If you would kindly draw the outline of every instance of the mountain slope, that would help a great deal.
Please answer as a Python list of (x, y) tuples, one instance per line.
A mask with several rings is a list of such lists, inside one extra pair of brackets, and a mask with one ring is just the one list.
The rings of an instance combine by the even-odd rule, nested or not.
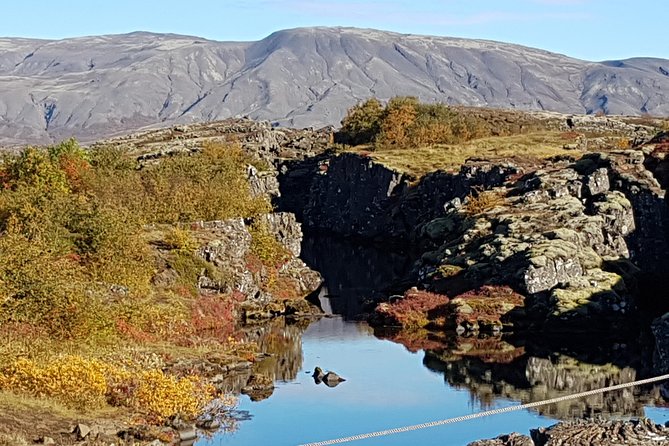
[(598, 63), (588, 62), (532, 48), (489, 41), (408, 35), (350, 28), (303, 28), (277, 32), (258, 42), (216, 42), (195, 37), (141, 32), (122, 35), (87, 37), (54, 41), (10, 38), (0, 39), (0, 142), (7, 144), (43, 143), (73, 135), (87, 141), (146, 126), (214, 120), (242, 114), (298, 127), (338, 124), (348, 107), (371, 96), (387, 99), (396, 95), (415, 95), (425, 101), (590, 114), (600, 110), (613, 114), (669, 114), (669, 60), (647, 58)]

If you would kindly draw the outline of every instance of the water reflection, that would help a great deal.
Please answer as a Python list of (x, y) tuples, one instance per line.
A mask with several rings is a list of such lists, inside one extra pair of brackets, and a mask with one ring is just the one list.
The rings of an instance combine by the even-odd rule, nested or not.
[(331, 312), (342, 316), (347, 320), (358, 320), (361, 314), (371, 311), (376, 303), (393, 293), (402, 290), (395, 288), (400, 280), (406, 276), (415, 260), (407, 253), (385, 249), (375, 246), (365, 246), (345, 240), (324, 236), (310, 236), (305, 238), (302, 244), (302, 258), (309, 266), (323, 274), (326, 285), (323, 297), (327, 297)]
[(266, 324), (244, 328), (246, 338), (257, 342), (261, 350), (268, 356), (254, 365), (254, 372), (268, 377), (275, 381), (287, 381), (294, 380), (302, 367), (303, 355), (301, 337), (311, 322), (308, 320), (287, 320), (284, 316), (273, 320)]
[[(268, 356), (238, 380), (244, 385), (252, 373), (270, 377), (276, 384), (272, 397), (257, 403), (244, 396), (239, 409), (249, 411), (254, 418), (241, 424), (238, 432), (213, 439), (210, 443), (231, 445), (290, 444), (334, 438), (478, 412), (485, 409), (538, 401), (640, 379), (651, 375), (652, 343), (643, 335), (625, 335), (618, 339), (550, 337), (541, 334), (479, 337), (460, 337), (453, 333), (421, 331), (373, 330), (366, 324), (349, 322), (370, 309), (376, 301), (395, 291), (393, 284), (409, 270), (412, 261), (407, 256), (323, 237), (305, 239), (303, 252), (308, 263), (323, 274), (325, 282), (318, 297), (325, 312), (344, 317), (324, 317), (315, 322), (277, 319), (267, 324), (245, 328), (246, 336), (256, 341)], [(444, 444), (443, 435), (447, 435), (451, 444), (461, 444), (511, 431), (527, 432), (531, 428), (550, 425), (555, 420), (595, 416), (618, 417), (645, 416), (645, 407), (664, 405), (658, 386), (636, 387), (495, 417), (473, 424), (454, 426), (443, 432), (422, 431), (403, 437), (368, 440), (369, 445)], [(316, 366), (340, 372), (348, 380), (335, 388), (315, 384), (311, 374)], [(305, 420), (329, 420), (325, 423), (304, 422)], [(650, 414), (666, 413), (653, 409)]]
[[(377, 330), (375, 336), (401, 344), (411, 352), (424, 352), (423, 364), (430, 370), (442, 373), (447, 384), (453, 388), (467, 390), (474, 401), (482, 408), (490, 407), (498, 399), (509, 399), (523, 403), (539, 401), (578, 392), (634, 381), (652, 374), (652, 342), (647, 333), (621, 333), (617, 339), (602, 339), (580, 335), (551, 337), (536, 333), (512, 336), (459, 337), (452, 333), (437, 333), (424, 330)], [(320, 296), (323, 308), (353, 320), (358, 313), (368, 311), (363, 302), (385, 298), (395, 282), (410, 270), (412, 259), (407, 255), (325, 237), (305, 238), (304, 251), (308, 262), (323, 274), (325, 284)], [(537, 410), (540, 414), (559, 419), (581, 418), (595, 415), (618, 416), (643, 416), (644, 406), (664, 403), (657, 385), (602, 394), (582, 399), (542, 407)]]
[[(514, 345), (519, 339), (510, 340), (501, 336), (477, 337), (460, 337), (422, 331), (388, 333), (377, 333), (377, 335), (405, 345), (410, 351), (415, 351), (417, 347), (426, 347), (423, 362), (428, 369), (442, 373), (447, 384), (451, 387), (469, 391), (473, 402), (483, 409), (491, 408), (498, 399), (509, 399), (524, 404), (634, 381), (643, 377), (639, 372), (648, 368), (641, 366), (643, 357), (638, 354), (642, 347), (634, 348), (634, 344), (610, 343), (618, 348), (608, 358), (600, 352), (588, 351), (591, 357), (594, 352), (597, 362), (584, 361), (577, 353), (572, 355), (552, 351), (546, 356), (538, 356), (534, 344)], [(561, 420), (596, 416), (617, 417), (644, 417), (644, 406), (665, 404), (658, 385), (632, 388), (539, 407), (535, 410), (542, 415)], [(631, 351), (626, 364), (620, 351)], [(608, 343), (600, 338), (599, 344), (602, 349)], [(545, 353), (545, 346), (541, 346), (541, 353)], [(563, 344), (562, 348), (567, 349), (568, 345)]]

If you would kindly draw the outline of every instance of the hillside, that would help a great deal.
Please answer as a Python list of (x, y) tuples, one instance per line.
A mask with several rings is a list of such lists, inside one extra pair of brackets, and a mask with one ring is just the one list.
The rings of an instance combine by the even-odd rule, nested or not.
[(531, 48), (490, 41), (421, 36), (348, 28), (303, 28), (277, 32), (257, 42), (217, 42), (196, 37), (138, 32), (124, 35), (86, 37), (53, 41), (15, 38), (0, 38), (0, 145), (53, 142), (74, 135), (85, 142), (146, 127), (216, 120), (241, 115), (294, 127), (338, 125), (350, 105), (372, 96), (385, 99), (398, 95), (414, 95), (424, 100), (458, 104), (578, 113), (639, 114), (669, 115), (669, 60), (638, 58), (621, 61), (590, 62)]

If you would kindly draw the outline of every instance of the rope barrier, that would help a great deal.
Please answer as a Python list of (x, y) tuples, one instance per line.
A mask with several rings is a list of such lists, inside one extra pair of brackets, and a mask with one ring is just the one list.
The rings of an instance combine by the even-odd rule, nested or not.
[(380, 431), (350, 436), (336, 439), (303, 444), (299, 446), (325, 446), (390, 435), (460, 422), (483, 417), (541, 406), (584, 397), (607, 392), (669, 379), (669, 374), (665, 374), (660, 376), (612, 386), (554, 398), (546, 400), (501, 408), (486, 411), (442, 420), (434, 421), (416, 425), (401, 427)]

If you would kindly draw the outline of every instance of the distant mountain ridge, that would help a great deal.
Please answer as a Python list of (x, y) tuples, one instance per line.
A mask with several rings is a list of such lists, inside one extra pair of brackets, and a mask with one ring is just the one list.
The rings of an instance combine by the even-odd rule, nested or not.
[(196, 37), (145, 32), (55, 40), (0, 38), (0, 145), (45, 143), (71, 136), (88, 141), (151, 126), (216, 120), (241, 115), (296, 127), (338, 125), (346, 110), (358, 101), (374, 96), (384, 100), (397, 95), (412, 95), (424, 100), (469, 105), (580, 113), (638, 114), (669, 115), (669, 59), (636, 58), (619, 61), (590, 62), (523, 46), (492, 41), (410, 35), (368, 29), (315, 27), (279, 31), (257, 42), (217, 42)]

